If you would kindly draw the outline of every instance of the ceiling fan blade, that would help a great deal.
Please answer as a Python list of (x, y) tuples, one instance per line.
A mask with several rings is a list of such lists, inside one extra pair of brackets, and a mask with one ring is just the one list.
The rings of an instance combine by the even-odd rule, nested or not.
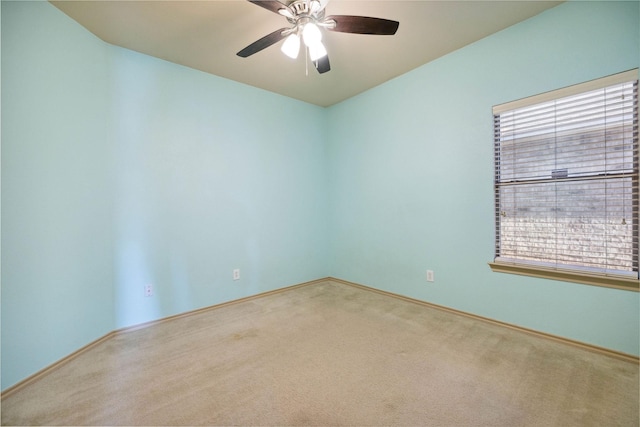
[(258, 52), (276, 43), (281, 40), (285, 37), (287, 28), (282, 28), (265, 36), (251, 44), (246, 47), (237, 53), (238, 56), (245, 58)]
[(330, 71), (330, 65), (328, 55), (325, 55), (325, 56), (316, 61), (313, 62), (315, 67), (320, 74), (326, 73), (326, 72)]
[(395, 34), (399, 26), (399, 22), (385, 19), (361, 16), (339, 15), (328, 16), (324, 21), (326, 22), (330, 20), (336, 21), (335, 27), (327, 26), (326, 28), (331, 31), (361, 34), (386, 35), (391, 35)]
[(276, 0), (248, 0), (249, 2), (264, 8), (271, 11), (275, 13), (279, 13), (278, 11), (281, 9), (286, 8), (286, 5)]

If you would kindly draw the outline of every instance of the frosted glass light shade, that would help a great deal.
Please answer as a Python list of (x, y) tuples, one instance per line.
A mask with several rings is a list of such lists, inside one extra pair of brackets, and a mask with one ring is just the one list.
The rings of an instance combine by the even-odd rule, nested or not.
[(281, 45), (281, 50), (284, 54), (293, 59), (297, 58), (300, 48), (300, 37), (296, 34), (291, 34), (286, 38), (285, 42)]
[(312, 61), (316, 61), (323, 57), (327, 55), (327, 53), (326, 49), (322, 43), (323, 42), (317, 41), (319, 42), (313, 44), (313, 45), (309, 46), (309, 57)]
[(322, 38), (322, 34), (320, 30), (316, 24), (309, 22), (303, 27), (302, 34), (305, 45), (311, 48), (315, 44), (320, 43)]

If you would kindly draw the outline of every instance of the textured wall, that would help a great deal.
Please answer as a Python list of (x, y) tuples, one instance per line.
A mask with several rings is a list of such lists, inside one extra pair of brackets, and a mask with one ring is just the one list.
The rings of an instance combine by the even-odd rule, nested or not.
[[(639, 67), (639, 2), (568, 2), (426, 65), (329, 109), (329, 134), (331, 206), (331, 275), (491, 318), (638, 355), (639, 293), (490, 272), (487, 262), (494, 260), (493, 136), (492, 106)], [(426, 283), (426, 269), (435, 270), (435, 283)]]
[[(2, 2), (2, 385), (3, 389), (74, 351), (111, 330), (326, 276), (326, 169), (324, 109), (102, 43), (47, 2)], [(306, 132), (301, 139), (299, 129), (283, 125), (282, 117), (293, 116)], [(146, 283), (154, 286), (153, 298), (143, 297)], [(241, 280), (232, 281), (232, 269), (241, 269)]]
[(47, 3), (41, 2), (2, 2), (2, 272), (1, 330), (2, 352), (2, 389), (44, 367), (113, 329), (112, 182), (112, 151), (108, 143), (108, 53), (104, 44)]

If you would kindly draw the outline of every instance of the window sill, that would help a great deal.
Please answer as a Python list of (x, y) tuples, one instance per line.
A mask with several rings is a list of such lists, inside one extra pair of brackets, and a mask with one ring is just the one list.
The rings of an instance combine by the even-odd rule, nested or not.
[(623, 276), (592, 273), (586, 273), (560, 269), (521, 264), (498, 262), (490, 262), (489, 265), (493, 272), (516, 274), (540, 278), (550, 279), (571, 282), (590, 285), (607, 287), (631, 291), (640, 291), (640, 280)]

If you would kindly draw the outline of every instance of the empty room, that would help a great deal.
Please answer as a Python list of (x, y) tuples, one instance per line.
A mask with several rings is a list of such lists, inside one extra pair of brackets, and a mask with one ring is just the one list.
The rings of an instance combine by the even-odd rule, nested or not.
[(1, 1), (1, 425), (214, 425), (639, 426), (640, 350), (638, 72), (640, 65), (640, 1), (367, 1), (361, 0), (63, 1)]

